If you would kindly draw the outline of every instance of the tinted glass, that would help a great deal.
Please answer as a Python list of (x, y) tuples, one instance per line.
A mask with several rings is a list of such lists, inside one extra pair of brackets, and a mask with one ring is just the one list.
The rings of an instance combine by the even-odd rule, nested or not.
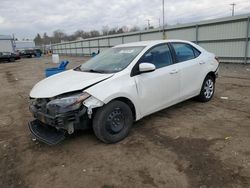
[(140, 59), (140, 63), (144, 62), (146, 63), (150, 63), (154, 64), (156, 68), (159, 68), (172, 64), (172, 59), (170, 50), (167, 44), (163, 44), (165, 45), (160, 45), (153, 48), (149, 51)]
[(201, 52), (199, 51), (195, 48), (193, 48), (193, 50), (196, 58), (197, 57), (199, 56)]
[(181, 62), (186, 61), (192, 59), (196, 58), (195, 57), (195, 56), (192, 46), (189, 45), (184, 43), (172, 43), (172, 45), (176, 53), (176, 57), (178, 62)]

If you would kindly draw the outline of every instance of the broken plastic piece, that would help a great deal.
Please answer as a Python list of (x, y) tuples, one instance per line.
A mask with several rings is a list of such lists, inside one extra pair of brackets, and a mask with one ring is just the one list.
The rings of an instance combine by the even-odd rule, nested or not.
[(29, 122), (29, 128), (32, 134), (36, 139), (49, 145), (53, 145), (57, 144), (65, 139), (65, 133), (62, 131), (60, 131), (55, 128), (48, 125), (44, 124), (38, 120), (34, 120), (34, 121)]
[(229, 98), (227, 97), (220, 97), (221, 99), (226, 100)]

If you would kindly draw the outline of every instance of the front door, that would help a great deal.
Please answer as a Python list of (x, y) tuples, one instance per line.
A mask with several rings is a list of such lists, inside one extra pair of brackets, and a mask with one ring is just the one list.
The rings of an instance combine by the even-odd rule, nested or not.
[(167, 44), (162, 44), (154, 47), (145, 53), (139, 61), (139, 63), (150, 63), (155, 64), (156, 70), (152, 72), (144, 73), (139, 74), (134, 77), (137, 87), (138, 95), (138, 99), (140, 103), (140, 110), (142, 115), (144, 116), (152, 113), (167, 107), (178, 102), (179, 96), (179, 91), (180, 83), (178, 64), (173, 64), (173, 60), (172, 57), (171, 52)]

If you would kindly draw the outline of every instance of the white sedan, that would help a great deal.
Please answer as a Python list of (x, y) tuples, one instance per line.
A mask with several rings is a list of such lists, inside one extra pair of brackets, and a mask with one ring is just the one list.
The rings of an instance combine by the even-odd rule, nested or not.
[(179, 40), (159, 40), (155, 41), (145, 41), (118, 45), (103, 52), (74, 69), (52, 76), (43, 80), (36, 84), (30, 93), (31, 102), (30, 109), (35, 119), (28, 124), (32, 135), (39, 140), (49, 144), (56, 144), (65, 138), (65, 134), (71, 134), (77, 130), (92, 127), (96, 136), (105, 143), (115, 143), (125, 138), (128, 134), (133, 122), (153, 113), (185, 100), (195, 97), (202, 102), (206, 102), (212, 99), (215, 89), (215, 82), (218, 71), (219, 63), (214, 54), (208, 52), (199, 46), (191, 42)]

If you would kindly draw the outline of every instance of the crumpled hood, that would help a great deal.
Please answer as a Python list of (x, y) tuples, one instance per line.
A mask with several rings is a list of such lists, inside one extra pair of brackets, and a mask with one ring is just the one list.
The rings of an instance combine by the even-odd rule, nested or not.
[(61, 94), (74, 91), (80, 90), (85, 88), (96, 83), (108, 78), (112, 76), (114, 74), (104, 74), (85, 72), (70, 70), (69, 70), (62, 73), (60, 73), (42, 80), (35, 85), (32, 89), (30, 93), (30, 97), (35, 98), (49, 98), (54, 97)]

